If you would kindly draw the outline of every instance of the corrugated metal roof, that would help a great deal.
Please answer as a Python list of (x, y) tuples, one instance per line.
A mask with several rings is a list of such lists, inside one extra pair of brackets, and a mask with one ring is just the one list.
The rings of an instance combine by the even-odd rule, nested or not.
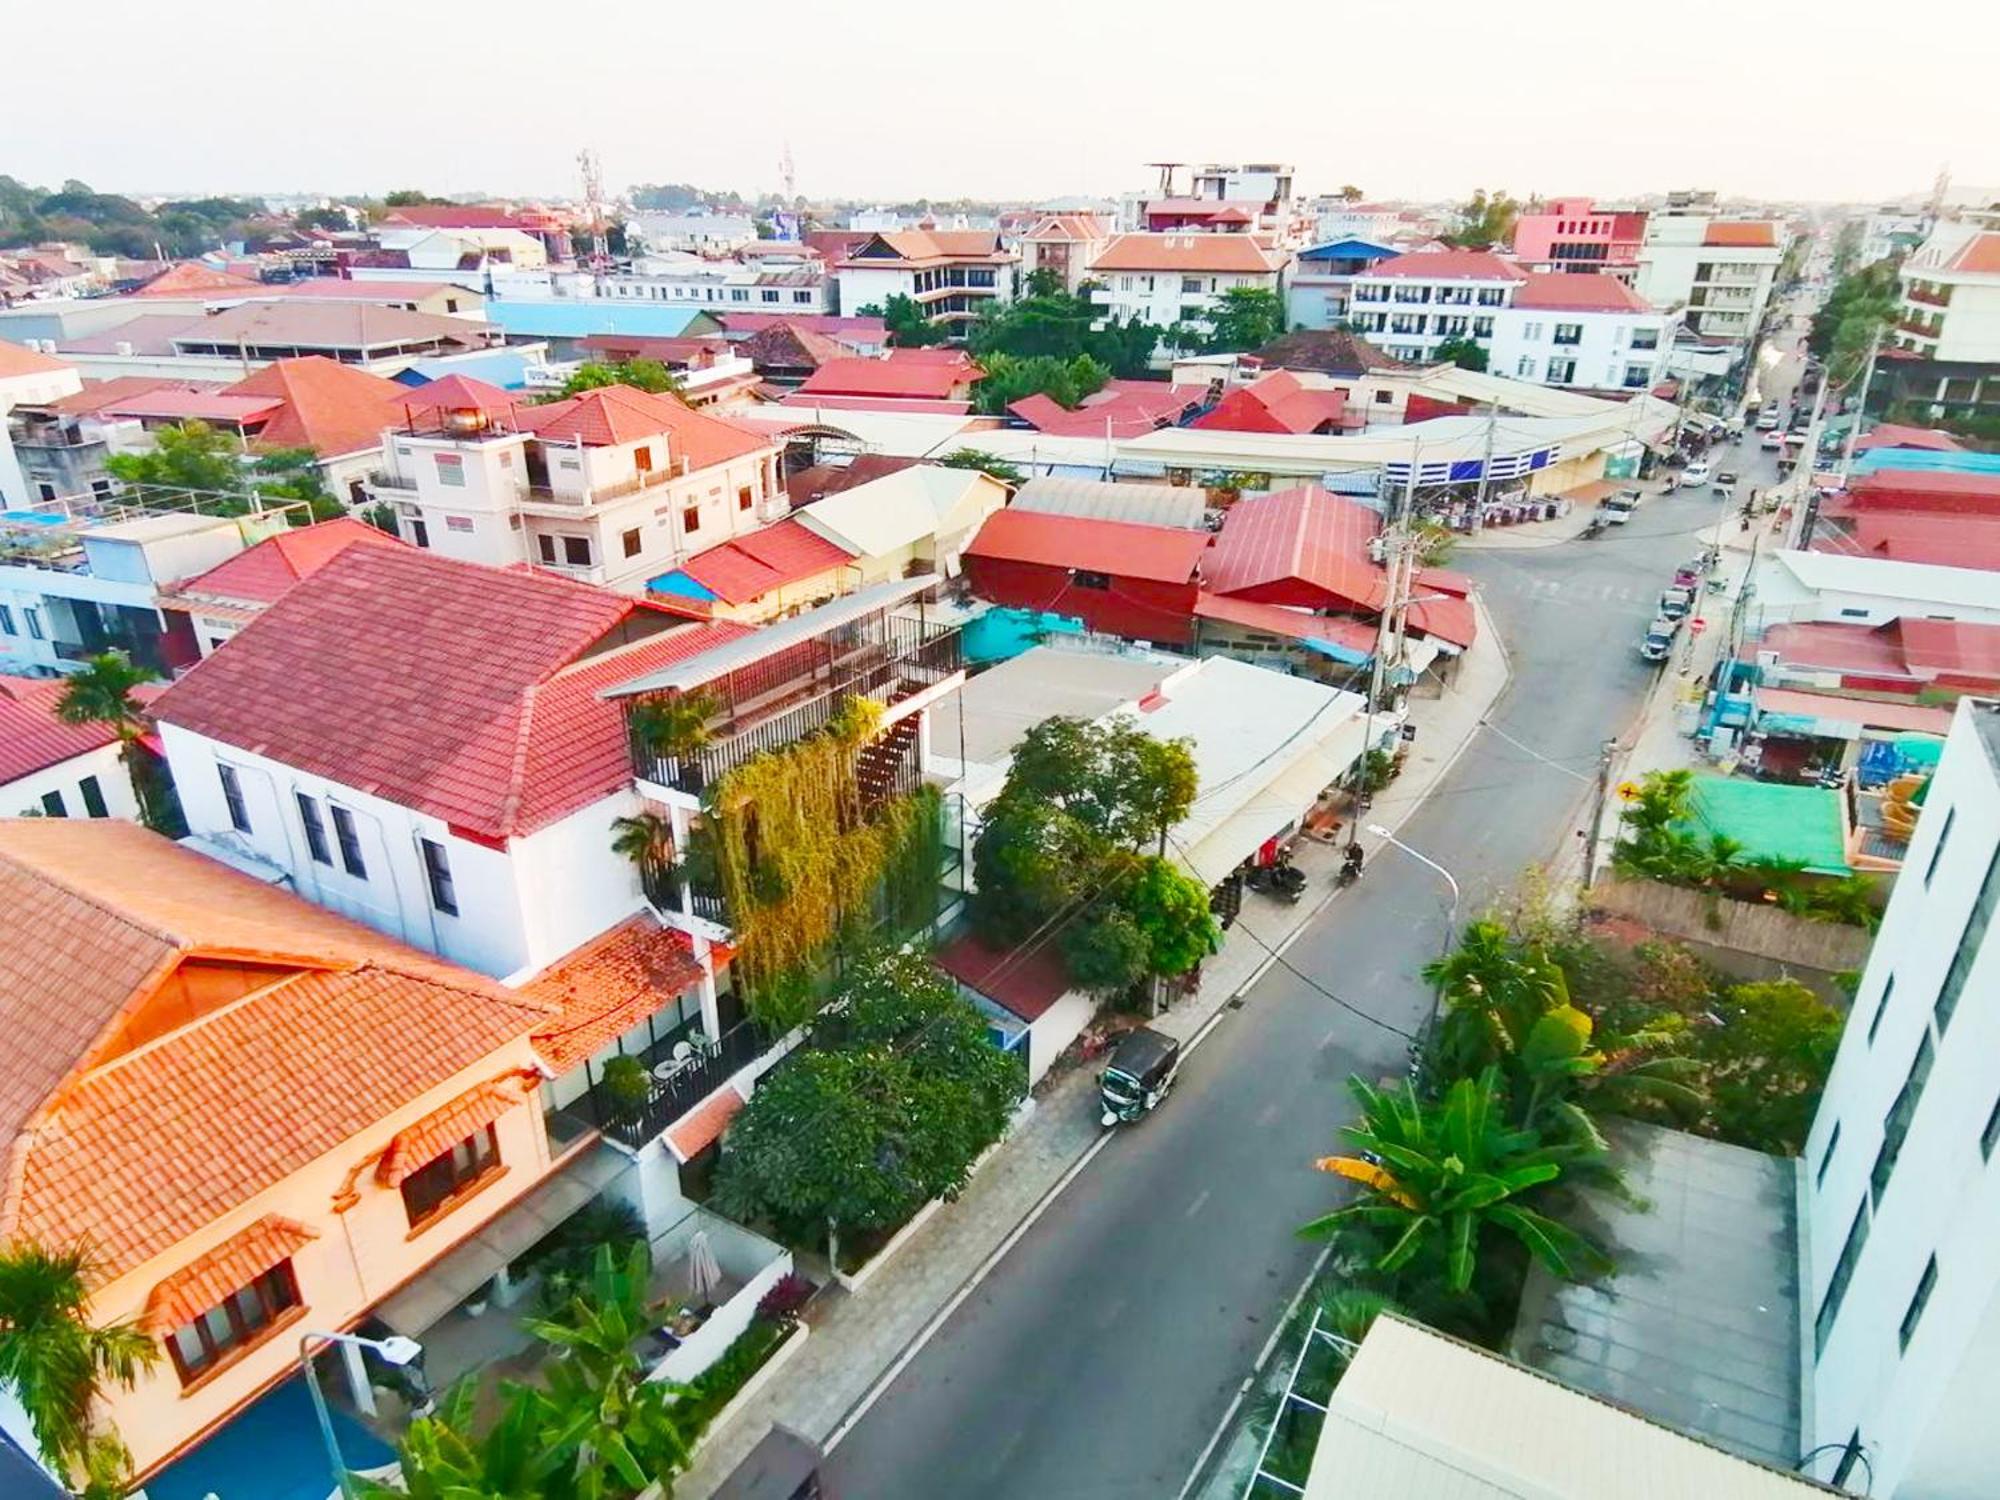
[(966, 550), (966, 556), (1103, 572), (1111, 575), (1173, 583), (1189, 583), (1211, 540), (1206, 532), (1009, 509), (991, 515)]
[(1114, 483), (1075, 478), (1046, 477), (1029, 480), (1018, 490), (1009, 508), (1017, 511), (1190, 530), (1203, 530), (1207, 500), (1205, 490), (1192, 486)]

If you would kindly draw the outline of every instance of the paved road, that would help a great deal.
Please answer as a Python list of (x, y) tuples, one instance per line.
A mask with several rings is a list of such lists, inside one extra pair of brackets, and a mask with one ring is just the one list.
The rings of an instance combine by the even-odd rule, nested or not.
[[(1317, 1250), (1290, 1232), (1332, 1200), (1332, 1181), (1308, 1170), (1349, 1113), (1343, 1078), (1401, 1071), (1405, 1038), (1350, 1011), (1284, 965), (1270, 968), (1188, 1064), (1167, 1108), (1113, 1142), (1039, 1221), (846, 1437), (828, 1466), (843, 1500), (1174, 1497)], [(1515, 678), (1493, 721), (1520, 745), (1482, 733), (1401, 835), (1457, 872), (1471, 911), (1573, 837), (1601, 739), (1632, 718), (1652, 677), (1632, 649), (1674, 564), (1697, 550), (1693, 534), (1724, 509), (1705, 492), (1658, 497), (1606, 539), (1533, 549), (1463, 553), (1455, 564), (1476, 575), (1514, 656)], [(1360, 1011), (1404, 1032), (1419, 1023), (1428, 1001), (1416, 971), (1446, 935), (1438, 878), (1415, 862), (1385, 850), (1360, 886), (1337, 899), (1286, 952), (1286, 961)]]

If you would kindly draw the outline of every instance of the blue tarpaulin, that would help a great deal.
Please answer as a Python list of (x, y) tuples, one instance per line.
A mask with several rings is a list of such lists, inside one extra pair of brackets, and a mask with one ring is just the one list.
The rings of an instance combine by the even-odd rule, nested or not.
[(1851, 472), (1855, 475), (1866, 475), (1886, 470), (1953, 473), (1973, 475), (2000, 476), (2000, 454), (1927, 450), (1882, 447), (1856, 455)]

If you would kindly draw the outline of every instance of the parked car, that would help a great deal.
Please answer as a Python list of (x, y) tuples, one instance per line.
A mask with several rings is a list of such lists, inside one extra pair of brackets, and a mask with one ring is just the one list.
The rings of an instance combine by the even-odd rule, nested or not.
[(1690, 613), (1694, 602), (1694, 590), (1688, 587), (1673, 587), (1663, 592), (1659, 604), (1659, 616), (1677, 622)]
[(1683, 471), (1678, 481), (1681, 488), (1697, 488), (1707, 483), (1711, 475), (1711, 465), (1705, 460), (1698, 460), (1688, 465)]
[(1763, 429), (1760, 423), (1762, 434), (1760, 441), (1760, 448), (1766, 451), (1777, 451), (1783, 448), (1784, 442), (1784, 435), (1776, 429), (1775, 425), (1768, 429)]
[(1637, 649), (1642, 659), (1651, 662), (1663, 662), (1670, 656), (1675, 636), (1678, 629), (1678, 621), (1662, 617), (1654, 620), (1649, 626)]
[(1730, 495), (1739, 481), (1738, 472), (1727, 470), (1720, 470), (1714, 476), (1712, 486), (1715, 492), (1725, 497)]
[(1642, 496), (1638, 490), (1620, 490), (1602, 502), (1600, 509), (1603, 518), (1608, 524), (1621, 525), (1628, 521), (1641, 503)]
[(1774, 431), (1782, 425), (1782, 415), (1774, 405), (1761, 411), (1756, 420), (1756, 429), (1760, 432), (1767, 432)]

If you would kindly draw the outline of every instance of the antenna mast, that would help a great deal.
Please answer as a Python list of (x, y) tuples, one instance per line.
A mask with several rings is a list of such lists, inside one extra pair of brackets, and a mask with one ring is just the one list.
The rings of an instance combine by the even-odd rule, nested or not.
[(595, 151), (587, 147), (579, 153), (577, 160), (582, 180), (585, 213), (592, 243), (586, 266), (600, 282), (599, 291), (611, 265), (600, 168)]

